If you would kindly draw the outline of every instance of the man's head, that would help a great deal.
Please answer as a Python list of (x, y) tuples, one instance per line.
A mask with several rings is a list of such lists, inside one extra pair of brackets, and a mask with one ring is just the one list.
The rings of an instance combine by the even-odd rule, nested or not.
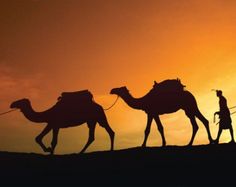
[(217, 97), (222, 96), (222, 91), (220, 90), (216, 90), (216, 95), (219, 96)]

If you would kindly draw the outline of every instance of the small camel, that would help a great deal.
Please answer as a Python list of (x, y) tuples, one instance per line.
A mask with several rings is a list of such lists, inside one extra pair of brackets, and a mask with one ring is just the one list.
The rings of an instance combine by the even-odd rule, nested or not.
[[(36, 138), (36, 142), (40, 145), (44, 152), (48, 152), (54, 155), (54, 151), (57, 144), (59, 129), (64, 128), (72, 127), (82, 125), (83, 123), (87, 123), (89, 130), (89, 135), (88, 140), (86, 144), (83, 148), (80, 153), (83, 153), (94, 140), (94, 135), (96, 123), (97, 123), (101, 126), (106, 130), (110, 137), (111, 143), (111, 150), (113, 150), (114, 142), (114, 138), (115, 134), (109, 125), (106, 116), (102, 107), (98, 104), (93, 101), (86, 107), (79, 111), (69, 112), (61, 110), (57, 110), (57, 105), (56, 105), (49, 109), (45, 111), (41, 112), (35, 112), (32, 107), (29, 99), (22, 99), (12, 103), (9, 108), (16, 108), (21, 110), (21, 111), (27, 119), (33, 122), (40, 123), (47, 123), (46, 127), (43, 130)], [(51, 143), (51, 147), (47, 147), (43, 144), (42, 140), (44, 136), (50, 132), (52, 129), (53, 135)]]
[(166, 80), (160, 83), (154, 82), (153, 89), (144, 96), (140, 98), (135, 98), (131, 95), (126, 87), (115, 88), (111, 90), (110, 94), (115, 94), (119, 96), (132, 108), (142, 110), (147, 113), (147, 124), (144, 135), (144, 139), (142, 147), (146, 147), (147, 138), (149, 134), (152, 121), (154, 119), (156, 123), (162, 139), (162, 146), (165, 146), (166, 144), (163, 127), (159, 117), (159, 115), (175, 112), (182, 108), (189, 119), (190, 119), (193, 130), (192, 136), (188, 146), (191, 146), (194, 140), (194, 138), (199, 127), (196, 122), (196, 117), (203, 123), (207, 131), (210, 143), (214, 143), (210, 133), (208, 120), (202, 115), (198, 108), (196, 100), (192, 94), (188, 91), (185, 91), (184, 88), (185, 86), (181, 84), (179, 79), (174, 79), (172, 80)]

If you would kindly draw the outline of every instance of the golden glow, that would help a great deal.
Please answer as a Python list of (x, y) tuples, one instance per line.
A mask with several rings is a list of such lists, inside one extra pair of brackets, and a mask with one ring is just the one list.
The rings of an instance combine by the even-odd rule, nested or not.
[[(87, 89), (93, 92), (96, 101), (106, 108), (115, 100), (115, 96), (109, 95), (110, 90), (115, 87), (126, 85), (135, 97), (140, 97), (150, 90), (154, 80), (158, 81), (179, 77), (196, 98), (200, 109), (210, 122), (210, 127), (214, 139), (219, 128), (212, 123), (213, 114), (218, 108), (218, 100), (211, 88), (221, 89), (228, 100), (228, 106), (236, 106), (236, 78), (235, 74), (236, 50), (236, 14), (235, 10), (236, 2), (232, 0), (206, 0), (202, 1), (196, 0), (189, 1), (153, 0), (146, 1), (142, 0), (114, 1), (103, 0), (99, 1), (32, 1), (28, 0), (23, 2), (15, 1), (1, 3), (0, 15), (1, 19), (0, 66), (0, 107), (1, 111), (8, 110), (10, 103), (17, 99), (26, 97), (31, 99), (33, 107), (38, 111), (45, 110), (54, 104), (60, 92)], [(0, 150), (13, 151), (42, 152), (33, 140), (42, 129), (44, 125), (32, 123), (25, 119), (19, 111), (0, 117)], [(146, 117), (144, 112), (131, 109), (120, 99), (116, 106), (106, 113), (111, 126), (116, 131), (115, 149), (127, 148), (141, 145), (146, 124)], [(190, 123), (182, 110), (175, 113), (161, 116), (168, 145), (184, 145), (189, 142), (192, 130)], [(56, 150), (57, 154), (79, 152), (87, 139), (88, 128), (84, 125), (79, 127), (61, 130), (59, 134), (59, 141)], [(102, 128), (98, 126), (96, 130), (96, 140), (87, 151), (109, 149), (110, 144), (108, 136)], [(153, 122), (151, 133), (148, 142), (148, 146), (157, 146), (161, 145), (160, 135)], [(206, 131), (202, 124), (198, 121), (200, 127), (193, 144), (208, 144)], [(230, 140), (229, 132), (222, 133), (221, 142), (226, 142)], [(44, 141), (49, 143), (50, 136)], [(233, 116), (233, 126), (235, 122), (235, 116)]]

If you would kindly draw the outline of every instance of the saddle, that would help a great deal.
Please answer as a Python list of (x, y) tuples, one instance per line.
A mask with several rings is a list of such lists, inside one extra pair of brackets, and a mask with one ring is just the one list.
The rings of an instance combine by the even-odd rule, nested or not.
[(169, 80), (165, 80), (159, 83), (158, 83), (155, 81), (154, 80), (153, 91), (172, 93), (170, 92), (183, 92), (185, 87), (187, 87), (181, 83), (180, 79), (167, 79)]
[(88, 106), (92, 103), (93, 103), (93, 97), (92, 93), (88, 90), (81, 90), (83, 91), (69, 92), (62, 92), (60, 97), (58, 97), (58, 101), (56, 105), (57, 107), (71, 110), (76, 109), (82, 108)]

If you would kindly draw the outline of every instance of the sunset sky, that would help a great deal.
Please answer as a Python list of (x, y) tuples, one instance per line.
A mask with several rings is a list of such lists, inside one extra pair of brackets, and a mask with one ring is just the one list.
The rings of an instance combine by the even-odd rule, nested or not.
[[(218, 110), (218, 99), (212, 89), (222, 89), (230, 107), (236, 105), (236, 0), (105, 0), (0, 0), (0, 112), (8, 111), (11, 102), (22, 98), (29, 98), (35, 111), (42, 111), (54, 105), (61, 92), (88, 89), (93, 93), (95, 101), (105, 108), (109, 107), (117, 97), (108, 93), (113, 87), (127, 86), (134, 97), (140, 97), (147, 93), (152, 87), (154, 79), (158, 82), (167, 79), (179, 78), (186, 87), (196, 98), (201, 112), (210, 122), (210, 128), (214, 140), (218, 131), (218, 126), (213, 123), (213, 113)], [(38, 124), (29, 121), (18, 111), (0, 117), (0, 151), (32, 152), (43, 153), (39, 146), (35, 143), (34, 139), (44, 128), (45, 124)], [(146, 122), (146, 114), (142, 111), (135, 110), (126, 105), (123, 100), (119, 100), (117, 104), (106, 113), (110, 125), (116, 133), (115, 149), (120, 149), (139, 146), (142, 144)], [(179, 112), (160, 116), (164, 127), (167, 145), (186, 145), (190, 140), (192, 129), (190, 122), (181, 109)], [(87, 141), (88, 129), (85, 124), (81, 126), (60, 130), (56, 154), (65, 154), (79, 152)], [(103, 128), (97, 125), (95, 142), (88, 148), (87, 152), (106, 150), (110, 148), (109, 137)], [(161, 138), (156, 126), (153, 122), (147, 146), (161, 146)], [(193, 144), (208, 144), (207, 134), (203, 124), (198, 121), (200, 127)], [(221, 142), (231, 141), (229, 132), (225, 130), (221, 137)], [(236, 115), (232, 116), (234, 129), (236, 132)], [(49, 146), (51, 134), (43, 141)]]

